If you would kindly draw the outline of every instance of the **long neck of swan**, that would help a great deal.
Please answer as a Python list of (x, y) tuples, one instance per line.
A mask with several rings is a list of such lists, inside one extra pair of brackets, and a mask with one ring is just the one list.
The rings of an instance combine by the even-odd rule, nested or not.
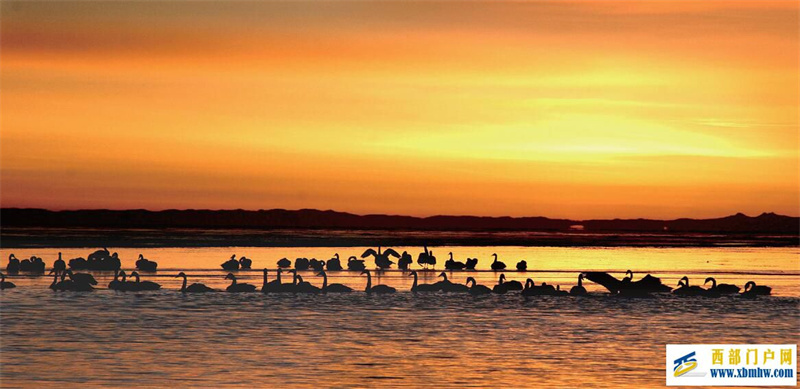
[(231, 278), (232, 282), (232, 285), (236, 285), (237, 283), (237, 281), (235, 277), (233, 277)]
[(263, 283), (262, 288), (266, 286), (268, 281), (267, 280), (267, 272), (265, 271), (263, 275)]
[(582, 283), (583, 277), (579, 277), (578, 280), (578, 286), (582, 286)]
[(181, 290), (182, 292), (186, 290), (187, 286), (187, 277), (185, 274), (183, 277), (182, 287)]
[(323, 288), (321, 289), (326, 289), (328, 284), (328, 280), (327, 275), (325, 272), (322, 273), (323, 277)]
[(418, 276), (416, 272), (412, 273), (412, 274), (414, 278), (413, 282), (412, 289), (417, 287), (418, 283)]
[(367, 273), (367, 283), (365, 291), (368, 292), (371, 290), (371, 277), (370, 273)]

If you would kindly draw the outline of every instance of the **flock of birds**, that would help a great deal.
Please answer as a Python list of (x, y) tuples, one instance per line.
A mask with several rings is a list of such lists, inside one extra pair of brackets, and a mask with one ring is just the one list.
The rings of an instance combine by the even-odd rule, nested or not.
[[(367, 249), (360, 258), (373, 257), (378, 271), (390, 268), (394, 263), (391, 258), (396, 258), (398, 267), (408, 272), (408, 277), (413, 277), (412, 293), (438, 292), (470, 294), (474, 295), (501, 294), (518, 291), (522, 296), (585, 296), (587, 292), (583, 285), (584, 279), (600, 284), (612, 294), (630, 297), (648, 297), (655, 293), (670, 293), (681, 296), (719, 297), (723, 295), (737, 295), (748, 298), (771, 294), (771, 287), (759, 285), (752, 281), (746, 283), (743, 291), (734, 284), (718, 284), (713, 277), (706, 278), (704, 285), (711, 283), (709, 288), (689, 284), (689, 277), (683, 277), (674, 289), (662, 283), (660, 279), (649, 274), (633, 282), (633, 272), (628, 269), (624, 278), (619, 279), (605, 272), (583, 272), (578, 275), (577, 284), (568, 291), (543, 283), (537, 286), (531, 278), (527, 278), (525, 284), (515, 280), (507, 280), (505, 274), (500, 274), (497, 283), (492, 288), (480, 284), (472, 277), (467, 277), (464, 284), (452, 282), (445, 271), (438, 275), (443, 280), (430, 284), (420, 284), (417, 271), (408, 269), (413, 257), (406, 252), (399, 254), (391, 248), (383, 250), (379, 246), (377, 250)], [(158, 264), (140, 254), (136, 264), (137, 271), (131, 272), (130, 276), (123, 270), (117, 253), (111, 253), (105, 248), (91, 253), (85, 258), (74, 258), (67, 263), (61, 257), (60, 252), (49, 274), (54, 276), (49, 288), (55, 291), (92, 291), (99, 284), (91, 274), (77, 272), (77, 270), (114, 270), (114, 278), (108, 285), (108, 289), (120, 291), (142, 291), (159, 290), (162, 286), (152, 281), (142, 280), (138, 271), (156, 272)], [(277, 261), (278, 268), (272, 281), (268, 280), (268, 269), (263, 268), (263, 281), (260, 291), (264, 293), (353, 293), (353, 288), (338, 283), (328, 284), (327, 271), (344, 271), (338, 253), (327, 261), (297, 257), (292, 268), (292, 262), (285, 257)], [(237, 260), (234, 254), (229, 260), (221, 264), (222, 269), (232, 271), (224, 277), (232, 283), (224, 290), (228, 292), (255, 292), (259, 289), (253, 284), (239, 283), (233, 271), (252, 268), (252, 260), (242, 257)], [(373, 285), (371, 272), (367, 268), (364, 260), (351, 255), (346, 264), (347, 270), (359, 271), (366, 276), (365, 292), (369, 294), (386, 294), (398, 292), (396, 288), (384, 284)], [(10, 275), (25, 272), (33, 274), (44, 274), (45, 262), (36, 256), (20, 261), (11, 253), (6, 270)], [(188, 284), (188, 277), (183, 271), (174, 276), (183, 280), (180, 292), (185, 293), (205, 293), (218, 291), (201, 283)], [(469, 258), (464, 262), (455, 261), (451, 252), (445, 264), (445, 270), (475, 270), (478, 258)], [(416, 262), (426, 269), (437, 264), (433, 251), (425, 247)], [(313, 270), (323, 279), (320, 287), (304, 280), (298, 271)], [(497, 254), (493, 254), (492, 270), (499, 271), (506, 269), (506, 264), (498, 260)], [(5, 280), (5, 274), (0, 273), (0, 289), (14, 288), (15, 284)], [(523, 259), (516, 266), (519, 271), (527, 271), (527, 264)], [(291, 282), (283, 282), (282, 275), (284, 271), (292, 274)]]

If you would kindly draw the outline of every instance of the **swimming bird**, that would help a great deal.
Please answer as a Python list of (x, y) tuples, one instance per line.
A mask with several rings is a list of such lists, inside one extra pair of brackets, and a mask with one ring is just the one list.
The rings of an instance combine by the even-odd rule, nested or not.
[(64, 260), (62, 258), (62, 254), (60, 251), (58, 254), (58, 258), (55, 262), (54, 260), (53, 268), (54, 270), (59, 271), (64, 271), (66, 268), (66, 264)]
[(234, 253), (229, 260), (221, 264), (221, 267), (225, 270), (232, 271), (239, 270), (239, 268), (240, 264), (238, 260), (236, 260), (236, 256)]
[(386, 294), (395, 293), (396, 289), (392, 287), (385, 285), (381, 285), (383, 284), (372, 286), (371, 277), (369, 270), (364, 270), (361, 274), (367, 274), (367, 282), (365, 292), (369, 294), (373, 293), (380, 294)]
[(466, 266), (466, 264), (462, 262), (454, 260), (452, 251), (448, 254), (450, 258), (445, 262), (445, 269), (450, 270), (463, 270)]
[(200, 293), (215, 292), (215, 290), (201, 283), (193, 283), (187, 287), (187, 275), (183, 272), (179, 272), (174, 278), (183, 277), (182, 288), (179, 290), (183, 293)]
[(356, 256), (351, 256), (348, 260), (348, 270), (362, 271), (366, 269), (365, 265), (364, 260), (360, 260), (355, 257)]
[(312, 258), (309, 263), (309, 267), (315, 271), (319, 272), (320, 271), (324, 270), (325, 262), (325, 261)]
[(327, 275), (324, 270), (318, 273), (317, 276), (323, 276), (323, 285), (321, 289), (322, 293), (349, 293), (353, 291), (351, 288), (342, 284), (335, 283), (329, 285)]
[(65, 270), (71, 279), (79, 283), (83, 283), (91, 285), (96, 285), (98, 284), (94, 277), (90, 274), (86, 273), (73, 273), (71, 269), (69, 270)]
[(243, 256), (239, 259), (240, 269), (251, 269), (252, 264), (252, 260), (244, 256)]
[(268, 293), (281, 292), (282, 284), (280, 279), (281, 269), (279, 268), (277, 272), (278, 275), (274, 281), (268, 282), (268, 272), (267, 268), (263, 268), (263, 274), (262, 293)]
[(120, 291), (125, 289), (125, 284), (124, 280), (122, 281), (119, 280), (120, 275), (120, 271), (115, 269), (114, 274), (114, 278), (108, 285), (108, 289), (116, 290)]
[(686, 275), (679, 280), (678, 284), (676, 284), (680, 287), (671, 292), (676, 295), (687, 296), (697, 296), (704, 295), (706, 291), (702, 288), (698, 286), (689, 286), (689, 279)]
[(493, 253), (492, 256), (494, 257), (494, 261), (491, 265), (492, 270), (497, 271), (502, 270), (506, 268), (506, 264), (500, 261), (498, 261), (498, 257), (496, 253)]
[(256, 290), (256, 286), (246, 283), (238, 284), (235, 275), (232, 273), (228, 273), (225, 278), (226, 280), (229, 279), (233, 282), (226, 289), (227, 292), (233, 292), (237, 293), (246, 292), (253, 292)]
[(517, 272), (518, 271), (527, 271), (527, 262), (524, 260), (520, 260), (516, 265)]
[(277, 261), (277, 266), (280, 268), (287, 268), (291, 267), (291, 261), (287, 258), (283, 258)]
[(582, 282), (584, 278), (584, 277), (583, 273), (580, 273), (578, 277), (578, 282), (577, 286), (572, 287), (569, 293), (570, 295), (577, 296), (583, 296), (587, 294), (587, 293), (586, 289), (582, 286)]
[(437, 285), (441, 291), (445, 292), (456, 293), (466, 293), (470, 289), (466, 285), (462, 284), (454, 283), (448, 280), (447, 273), (443, 272), (438, 276), (443, 278), (443, 280), (436, 283), (433, 285)]
[(13, 253), (9, 255), (9, 261), (6, 268), (7, 273), (12, 274), (17, 274), (19, 271), (20, 262), (15, 256)]
[(534, 282), (531, 278), (527, 278), (524, 288), (521, 293), (524, 296), (552, 295), (556, 295), (557, 293), (554, 287), (543, 282), (539, 287), (535, 286)]
[(29, 272), (31, 269), (31, 263), (30, 259), (24, 259), (20, 261), (19, 267), (19, 271), (22, 272)]
[(377, 251), (371, 248), (367, 249), (360, 257), (365, 258), (369, 256), (373, 256), (376, 266), (381, 269), (386, 269), (392, 267), (390, 266), (395, 263), (390, 259), (390, 257), (400, 258), (400, 255), (396, 251), (391, 248), (387, 248), (386, 250), (382, 252), (380, 245)]
[(427, 246), (424, 246), (424, 252), (418, 255), (417, 263), (421, 266), (425, 267), (426, 269), (429, 265), (435, 268), (436, 262), (436, 258), (433, 254), (433, 251), (428, 250)]
[(54, 278), (52, 282), (49, 286), (49, 289), (54, 290), (58, 290), (57, 286), (59, 281), (59, 275), (61, 274), (62, 270), (58, 270), (54, 268), (48, 273), (54, 275)]
[(712, 282), (711, 290), (716, 290), (720, 294), (736, 294), (741, 290), (738, 286), (730, 284), (717, 284), (714, 277), (709, 277), (705, 279), (704, 285), (709, 282)]
[[(93, 285), (88, 282), (88, 279), (79, 277), (75, 278), (71, 270), (67, 270), (62, 273), (62, 280), (55, 287), (56, 290), (65, 291), (91, 291), (95, 289), (91, 286)], [(69, 280), (65, 280), (65, 276), (69, 276)]]
[(326, 268), (330, 271), (339, 271), (343, 270), (338, 253), (335, 253), (333, 258), (329, 259), (326, 264)]
[(295, 271), (296, 270), (307, 270), (309, 267), (309, 260), (306, 258), (296, 258), (294, 266)]
[(478, 260), (477, 258), (467, 258), (465, 266), (466, 271), (467, 270), (475, 270)]
[(670, 292), (672, 288), (663, 284), (658, 277), (654, 277), (649, 274), (637, 281), (632, 281), (633, 272), (629, 270), (625, 274), (630, 276), (620, 280), (605, 272), (583, 272), (586, 279), (604, 286), (611, 294), (621, 294), (629, 296), (633, 296), (647, 294), (653, 292)]
[(514, 280), (506, 282), (506, 278), (504, 274), (501, 274), (498, 280), (498, 284), (493, 287), (493, 292), (500, 294), (504, 294), (509, 291), (522, 290), (523, 288), (522, 284), (518, 281)]
[(158, 265), (155, 261), (151, 261), (142, 256), (144, 255), (139, 253), (139, 257), (135, 264), (137, 269), (144, 271), (154, 272), (157, 271), (157, 267)]
[(411, 289), (412, 292), (435, 292), (441, 290), (440, 286), (435, 284), (418, 284), (418, 275), (416, 271), (412, 270), (409, 275), (414, 277), (414, 280)]
[(409, 265), (414, 262), (413, 261), (412, 256), (406, 251), (404, 251), (398, 261), (398, 268), (403, 270), (407, 270), (409, 269)]
[(87, 256), (87, 261), (99, 261), (107, 258), (111, 255), (110, 254), (109, 250), (105, 247), (104, 246), (102, 250), (96, 250), (95, 252), (91, 253)]
[(135, 271), (131, 272), (131, 277), (135, 277), (135, 281), (133, 285), (129, 285), (130, 290), (137, 291), (146, 291), (157, 290), (161, 288), (160, 284), (150, 281), (141, 281), (139, 273)]
[(484, 285), (480, 285), (476, 283), (476, 280), (472, 277), (468, 277), (466, 280), (466, 285), (470, 285), (472, 282), (472, 286), (468, 288), (471, 295), (483, 295), (487, 294), (492, 293), (492, 289)]
[(2, 273), (0, 273), (0, 290), (5, 289), (9, 289), (17, 287), (14, 283), (5, 281), (6, 276)]
[(771, 287), (767, 286), (756, 285), (755, 281), (748, 281), (744, 287), (744, 291), (739, 295), (742, 297), (749, 298), (753, 298), (757, 296), (771, 295)]
[(313, 294), (320, 293), (321, 289), (303, 280), (302, 276), (297, 275), (297, 282), (296, 286), (295, 293), (311, 293)]
[(74, 270), (81, 270), (88, 269), (88, 263), (86, 259), (82, 257), (79, 257), (68, 260), (68, 267)]

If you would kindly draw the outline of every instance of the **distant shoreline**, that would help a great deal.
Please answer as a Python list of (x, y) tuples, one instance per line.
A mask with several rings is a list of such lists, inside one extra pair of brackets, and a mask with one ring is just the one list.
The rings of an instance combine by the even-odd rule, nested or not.
[(325, 229), (217, 229), (178, 228), (158, 229), (77, 228), (0, 227), (0, 249), (57, 247), (80, 248), (114, 247), (135, 248), (182, 247), (339, 247), (410, 246), (516, 246), (539, 247), (647, 247), (681, 248), (694, 247), (800, 247), (800, 237), (792, 234), (730, 234), (708, 233), (597, 233), (575, 232), (507, 231), (434, 231)]

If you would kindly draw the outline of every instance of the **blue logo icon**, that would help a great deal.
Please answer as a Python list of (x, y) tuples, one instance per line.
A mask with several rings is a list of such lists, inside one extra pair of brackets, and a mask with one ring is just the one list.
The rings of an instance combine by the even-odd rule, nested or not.
[(696, 352), (692, 352), (674, 360), (675, 367), (674, 368), (674, 377), (679, 377), (689, 372), (697, 367), (697, 361), (695, 357)]

